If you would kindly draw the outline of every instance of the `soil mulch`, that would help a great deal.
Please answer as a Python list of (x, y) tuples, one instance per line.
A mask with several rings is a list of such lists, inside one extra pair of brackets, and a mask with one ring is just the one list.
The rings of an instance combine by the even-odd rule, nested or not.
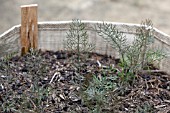
[(35, 51), (37, 52), (32, 52), (24, 56), (5, 57), (4, 59), (1, 59), (0, 66), (0, 112), (5, 113), (17, 113), (21, 112), (36, 113), (34, 112), (41, 113), (92, 113), (98, 112), (111, 113), (170, 113), (170, 76), (163, 72), (159, 70), (153, 70), (149, 71), (145, 70), (140, 72), (138, 75), (133, 75), (136, 77), (133, 81), (123, 84), (120, 82), (121, 80), (117, 72), (121, 72), (121, 68), (117, 65), (119, 60), (107, 55), (102, 55), (94, 53), (83, 54), (81, 55), (87, 57), (85, 61), (81, 60), (83, 62), (77, 63), (77, 54), (65, 51), (59, 51), (55, 52), (49, 51), (41, 52), (43, 51)]

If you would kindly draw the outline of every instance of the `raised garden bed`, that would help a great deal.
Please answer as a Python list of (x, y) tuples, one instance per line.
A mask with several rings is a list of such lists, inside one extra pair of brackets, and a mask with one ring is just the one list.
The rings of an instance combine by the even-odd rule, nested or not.
[[(114, 58), (110, 56), (93, 53), (88, 53), (88, 57), (86, 61), (81, 63), (81, 71), (78, 72), (77, 68), (75, 68), (76, 62), (75, 64), (74, 60), (77, 54), (66, 51), (56, 51), (58, 52), (48, 51), (44, 52), (40, 51), (34, 51), (22, 57), (17, 56), (9, 58), (1, 62), (0, 75), (0, 102), (1, 104), (0, 111), (6, 113), (10, 113), (25, 112), (32, 113), (34, 112), (41, 113), (45, 112), (50, 113), (68, 113), (72, 112), (81, 113), (88, 113), (92, 112), (97, 113), (101, 112), (110, 113), (116, 112), (141, 113), (161, 112), (168, 113), (170, 104), (170, 76), (163, 72), (153, 72), (149, 73), (144, 71), (137, 75), (135, 75), (135, 79), (129, 82), (122, 85), (122, 81), (118, 74), (121, 70), (121, 68), (118, 64), (120, 60)], [(152, 65), (150, 69), (155, 69)]]
[[(10, 112), (29, 112), (31, 113), (36, 112), (41, 113), (45, 112), (50, 113), (68, 113), (72, 112), (83, 113), (98, 113), (102, 112), (111, 113), (116, 112), (141, 113), (146, 112), (161, 113), (163, 112), (168, 113), (170, 108), (170, 77), (167, 68), (168, 64), (163, 65), (167, 60), (169, 63), (169, 56), (164, 57), (162, 51), (168, 49), (169, 45), (157, 38), (155, 43), (152, 39), (156, 38), (155, 32), (151, 25), (150, 21), (146, 21), (150, 24), (145, 24), (137, 27), (136, 34), (132, 34), (128, 28), (123, 25), (123, 32), (119, 30), (120, 25), (115, 25), (112, 23), (98, 23), (95, 29), (88, 23), (82, 23), (78, 20), (71, 23), (49, 24), (43, 24), (46, 26), (39, 26), (40, 30), (38, 48), (43, 50), (36, 50), (30, 49), (30, 52), (22, 56), (16, 56), (16, 54), (22, 52), (22, 49), (11, 49), (15, 43), (10, 47), (7, 46), (2, 49), (10, 50), (2, 53), (15, 52), (13, 53), (1, 58), (0, 67), (0, 102), (2, 105), (0, 109), (3, 113)], [(2, 41), (6, 42), (6, 37), (12, 32), (8, 32), (2, 37)], [(149, 50), (158, 47), (162, 50), (161, 52)], [(158, 66), (156, 60), (160, 60), (161, 62)], [(58, 37), (58, 34), (65, 38)], [(61, 31), (56, 33), (57, 32), (54, 30)], [(19, 44), (17, 47), (21, 48)], [(56, 50), (63, 50), (61, 51), (54, 51)], [(88, 39), (89, 34), (91, 37)]]
[(169, 68), (170, 60), (169, 54), (170, 46), (169, 36), (152, 27), (152, 23), (149, 19), (145, 21), (140, 25), (106, 22), (96, 22), (75, 20), (67, 22), (44, 22), (37, 24), (37, 4), (23, 6), (21, 8), (22, 20), (21, 25), (15, 26), (0, 36), (0, 105), (0, 111), (4, 113), (45, 113), (71, 113), (69, 112), (78, 113), (134, 113), (170, 113), (170, 72)]

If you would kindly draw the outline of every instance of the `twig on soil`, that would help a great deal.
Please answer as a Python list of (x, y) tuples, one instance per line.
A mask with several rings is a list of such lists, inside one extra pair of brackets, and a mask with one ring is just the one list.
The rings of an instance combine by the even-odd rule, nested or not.
[(144, 74), (151, 74), (155, 73), (166, 74), (166, 72), (162, 70), (142, 70), (140, 71), (139, 72), (139, 73)]
[(29, 98), (28, 98), (34, 107), (34, 111), (37, 107), (33, 101)]
[(50, 84), (51, 84), (56, 76), (57, 75), (59, 75), (59, 72), (55, 72), (52, 78), (49, 83)]
[(99, 67), (102, 67), (101, 62), (100, 64), (99, 60), (97, 60), (97, 63)]

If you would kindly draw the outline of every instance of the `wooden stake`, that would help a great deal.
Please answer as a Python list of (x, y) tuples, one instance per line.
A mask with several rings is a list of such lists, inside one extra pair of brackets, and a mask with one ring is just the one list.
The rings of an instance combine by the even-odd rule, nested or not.
[(21, 6), (21, 55), (22, 55), (26, 54), (29, 50), (30, 48), (37, 49), (38, 44), (37, 40), (38, 42), (38, 31), (37, 16), (37, 9), (38, 5), (37, 4), (33, 4), (31, 5), (25, 5)]

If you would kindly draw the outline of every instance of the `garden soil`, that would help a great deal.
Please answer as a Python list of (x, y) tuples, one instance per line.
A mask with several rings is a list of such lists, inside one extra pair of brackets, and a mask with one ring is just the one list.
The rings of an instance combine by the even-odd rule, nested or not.
[[(80, 55), (87, 56), (85, 61), (82, 59), (80, 64), (77, 64), (75, 59), (77, 59), (77, 54), (65, 51), (59, 51), (55, 52), (49, 51), (44, 52), (38, 51), (36, 52), (32, 52), (22, 57), (13, 57), (9, 56), (4, 58), (0, 63), (0, 109), (1, 113), (15, 113), (20, 112), (35, 113), (72, 113), (70, 112), (79, 113), (90, 113), (94, 112), (97, 113), (101, 112), (106, 113), (170, 113), (170, 76), (163, 72), (158, 71), (146, 73), (146, 70), (135, 75), (132, 75), (136, 78), (132, 81), (131, 80), (126, 83), (125, 79), (119, 75), (122, 70), (117, 64), (119, 63), (119, 60), (114, 58), (110, 56), (102, 55), (94, 53), (85, 53)], [(121, 81), (124, 79), (124, 82)], [(152, 66), (152, 70), (154, 69)]]

